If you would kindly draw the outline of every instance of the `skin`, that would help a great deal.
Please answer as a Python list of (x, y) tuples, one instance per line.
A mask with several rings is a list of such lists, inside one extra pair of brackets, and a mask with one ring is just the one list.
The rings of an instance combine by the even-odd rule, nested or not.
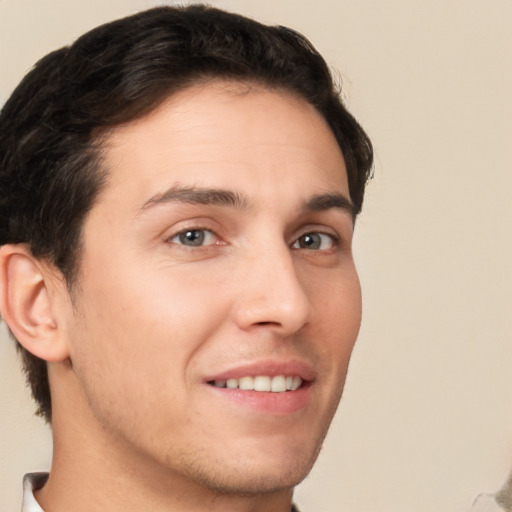
[[(35, 496), (47, 512), (91, 510), (91, 495), (96, 510), (211, 511), (288, 511), (293, 489), (311, 470), (341, 396), (350, 356), (359, 328), (361, 313), (360, 287), (351, 251), (353, 217), (343, 203), (311, 208), (311, 199), (319, 195), (350, 199), (343, 157), (329, 127), (312, 106), (289, 94), (240, 83), (218, 82), (192, 87), (170, 98), (150, 115), (106, 133), (104, 164), (110, 173), (108, 182), (84, 224), (80, 275), (72, 302), (64, 282), (56, 272), (47, 274), (48, 300), (63, 354), (48, 363), (53, 403), (54, 458), (50, 480)], [(304, 364), (312, 371), (305, 403), (291, 413), (258, 408), (246, 400), (234, 400), (205, 381), (210, 377), (247, 365), (290, 364)], [(193, 230), (203, 245), (188, 246), (184, 232)], [(237, 198), (236, 205), (211, 193), (212, 188)], [(203, 205), (189, 201), (200, 189)]]

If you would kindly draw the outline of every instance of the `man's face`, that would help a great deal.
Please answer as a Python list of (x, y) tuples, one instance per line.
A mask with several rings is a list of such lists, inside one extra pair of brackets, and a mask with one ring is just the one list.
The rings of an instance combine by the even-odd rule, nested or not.
[(296, 97), (259, 88), (220, 82), (189, 89), (172, 97), (148, 117), (115, 129), (108, 135), (104, 161), (110, 179), (84, 224), (82, 257), (73, 313), (67, 316), (71, 362), (86, 406), (94, 419), (88, 426), (92, 445), (99, 437), (110, 439), (109, 449), (123, 460), (158, 469), (154, 472), (228, 492), (267, 492), (296, 485), (312, 467), (341, 395), (349, 359), (360, 325), (360, 289), (351, 251), (353, 228), (345, 166), (342, 154), (328, 126), (315, 109)]

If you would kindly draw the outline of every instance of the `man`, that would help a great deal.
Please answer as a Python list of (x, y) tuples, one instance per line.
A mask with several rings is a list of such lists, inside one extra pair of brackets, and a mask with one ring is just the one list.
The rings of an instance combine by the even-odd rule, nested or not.
[(50, 475), (27, 475), (24, 510), (50, 512), (92, 510), (217, 511), (291, 511), (293, 487), (307, 475), (315, 460), (341, 396), (351, 351), (358, 333), (361, 311), (360, 288), (350, 248), (355, 219), (360, 210), (373, 159), (370, 140), (342, 104), (325, 62), (304, 37), (284, 27), (268, 27), (242, 17), (202, 6), (156, 8), (97, 28), (74, 43), (43, 58), (25, 78), (5, 106), (0, 116), (0, 311), (18, 343), (39, 414), (51, 424), (55, 447)]

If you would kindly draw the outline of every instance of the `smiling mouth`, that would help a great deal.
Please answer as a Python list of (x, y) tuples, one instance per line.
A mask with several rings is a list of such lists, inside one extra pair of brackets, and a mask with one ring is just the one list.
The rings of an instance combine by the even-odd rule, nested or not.
[(295, 391), (303, 385), (303, 379), (298, 376), (291, 376), (279, 375), (274, 377), (261, 375), (256, 377), (247, 376), (239, 378), (232, 378), (225, 380), (218, 380), (208, 381), (208, 384), (218, 388), (237, 389), (247, 391), (270, 392), (279, 393)]

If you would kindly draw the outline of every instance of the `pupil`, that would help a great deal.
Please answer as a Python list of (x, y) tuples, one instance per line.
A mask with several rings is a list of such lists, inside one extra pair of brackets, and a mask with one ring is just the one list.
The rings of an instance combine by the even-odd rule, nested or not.
[(319, 237), (312, 234), (307, 234), (303, 236), (302, 243), (304, 248), (312, 248), (316, 249), (320, 246), (320, 242)]
[(185, 245), (194, 246), (198, 246), (202, 244), (204, 240), (204, 232), (197, 230), (193, 230), (185, 232), (181, 236), (181, 242)]

